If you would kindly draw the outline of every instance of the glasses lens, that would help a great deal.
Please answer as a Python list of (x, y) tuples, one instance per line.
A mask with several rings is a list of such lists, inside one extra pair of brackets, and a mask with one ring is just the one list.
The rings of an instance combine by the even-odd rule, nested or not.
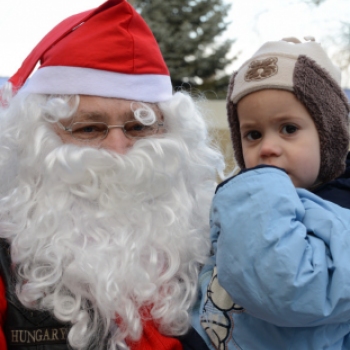
[(72, 124), (72, 134), (74, 138), (81, 140), (85, 140), (102, 139), (106, 136), (108, 131), (108, 127), (107, 124), (100, 122), (77, 122)]
[(129, 121), (124, 124), (124, 130), (125, 134), (129, 137), (136, 138), (141, 138), (149, 136), (154, 134), (158, 131), (159, 127), (158, 128), (158, 123), (155, 123), (151, 125), (145, 125), (138, 121)]

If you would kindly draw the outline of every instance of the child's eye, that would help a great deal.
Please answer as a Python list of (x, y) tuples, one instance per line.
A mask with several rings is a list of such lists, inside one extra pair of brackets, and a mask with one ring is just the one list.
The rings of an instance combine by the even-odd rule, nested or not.
[(262, 135), (261, 134), (259, 131), (254, 130), (249, 132), (244, 136), (248, 139), (248, 140), (253, 141), (261, 138)]
[(299, 128), (294, 125), (290, 124), (283, 126), (282, 131), (282, 133), (287, 134), (291, 134), (295, 133), (298, 129)]

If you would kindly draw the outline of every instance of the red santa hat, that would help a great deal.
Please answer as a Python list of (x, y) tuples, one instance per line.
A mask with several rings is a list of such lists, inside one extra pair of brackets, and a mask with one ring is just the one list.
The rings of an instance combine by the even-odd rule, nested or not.
[[(9, 80), (15, 90), (22, 89), (31, 93), (54, 94), (77, 94), (119, 98), (149, 102), (160, 102), (170, 99), (172, 95), (172, 87), (168, 69), (165, 63), (155, 38), (146, 23), (130, 4), (124, 0), (108, 0), (97, 8), (70, 17), (60, 23), (44, 37), (24, 61), (20, 69)], [(28, 79), (39, 61), (41, 67)]]

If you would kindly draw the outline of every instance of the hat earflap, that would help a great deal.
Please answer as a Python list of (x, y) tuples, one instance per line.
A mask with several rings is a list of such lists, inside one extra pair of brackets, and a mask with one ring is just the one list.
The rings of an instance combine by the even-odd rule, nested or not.
[(243, 152), (241, 140), (241, 136), (238, 116), (237, 111), (237, 105), (232, 102), (230, 97), (234, 88), (235, 77), (237, 76), (238, 72), (237, 70), (230, 79), (227, 96), (226, 102), (226, 106), (229, 126), (230, 126), (231, 136), (232, 144), (233, 142), (234, 155), (237, 165), (242, 169), (246, 168), (245, 167), (243, 156)]
[(349, 146), (349, 103), (347, 98), (339, 85), (330, 75), (327, 71), (322, 68), (313, 60), (303, 55), (298, 58), (296, 63), (293, 77), (294, 89), (294, 93), (298, 100), (306, 107), (314, 122), (320, 139), (321, 164), (320, 168), (319, 179), (323, 183), (334, 179), (338, 176), (345, 170), (346, 158)]

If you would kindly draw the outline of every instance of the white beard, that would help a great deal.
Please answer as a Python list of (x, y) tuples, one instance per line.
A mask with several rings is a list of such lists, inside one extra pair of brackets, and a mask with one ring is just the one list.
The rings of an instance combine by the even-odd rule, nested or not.
[[(19, 183), (0, 203), (0, 226), (1, 236), (8, 239), (11, 244), (12, 261), (17, 266), (18, 276), (17, 294), (22, 303), (30, 308), (51, 310), (58, 319), (73, 324), (69, 334), (70, 345), (76, 349), (83, 349), (92, 344), (99, 349), (98, 342), (109, 336), (109, 349), (122, 348), (124, 338), (139, 339), (142, 331), (141, 313), (146, 306), (162, 333), (172, 335), (182, 334), (188, 329), (189, 319), (188, 311), (195, 296), (199, 264), (204, 262), (209, 248), (208, 212), (213, 189), (215, 170), (207, 166), (204, 153), (200, 151), (190, 156), (187, 143), (180, 137), (172, 135), (163, 138), (139, 140), (127, 155), (122, 156), (98, 149), (61, 145), (59, 140), (44, 142), (54, 137), (50, 129), (40, 135), (45, 155), (36, 156), (37, 162), (23, 166), (33, 170), (26, 173), (22, 171), (23, 183)], [(101, 334), (100, 339), (96, 340), (96, 333)], [(93, 310), (93, 316), (88, 312), (88, 308)], [(114, 323), (117, 316), (119, 328)], [(201, 165), (200, 156), (204, 159)]]

